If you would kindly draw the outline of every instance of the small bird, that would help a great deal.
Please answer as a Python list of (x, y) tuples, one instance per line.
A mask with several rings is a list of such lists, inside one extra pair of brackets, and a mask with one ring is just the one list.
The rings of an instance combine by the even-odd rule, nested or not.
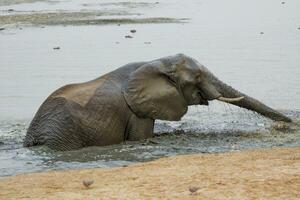
[(136, 31), (137, 30), (133, 29), (129, 31), (132, 33), (136, 33)]
[(189, 190), (191, 193), (192, 194), (196, 193), (200, 188), (201, 187), (189, 187)]
[(128, 35), (126, 35), (125, 38), (134, 38), (132, 36)]
[(85, 187), (88, 188), (94, 183), (94, 180), (88, 179), (90, 180), (83, 180), (82, 182)]

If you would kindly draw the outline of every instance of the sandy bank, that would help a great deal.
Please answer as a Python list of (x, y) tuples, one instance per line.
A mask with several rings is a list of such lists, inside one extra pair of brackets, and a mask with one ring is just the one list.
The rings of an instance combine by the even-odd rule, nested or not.
[[(0, 199), (118, 199), (234, 199), (300, 199), (300, 148), (275, 148), (277, 149), (259, 150), (219, 154), (214, 154), (179, 156), (160, 159), (152, 162), (144, 163), (122, 168), (104, 169), (89, 169), (42, 173), (28, 174), (5, 178), (0, 181)], [(94, 179), (94, 183), (87, 189), (83, 186), (82, 180)], [(195, 193), (189, 190), (197, 190)]]

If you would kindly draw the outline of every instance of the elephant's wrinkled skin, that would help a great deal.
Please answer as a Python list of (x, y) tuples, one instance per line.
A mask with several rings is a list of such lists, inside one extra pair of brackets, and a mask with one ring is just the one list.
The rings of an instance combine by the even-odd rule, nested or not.
[(89, 82), (68, 85), (59, 89), (49, 96), (39, 109), (31, 123), (24, 141), (24, 146), (45, 145), (56, 150), (71, 150), (93, 145), (101, 146), (119, 143), (125, 140), (136, 140), (153, 137), (154, 119), (171, 120), (179, 120), (187, 111), (188, 106), (197, 104), (208, 105), (208, 101), (218, 99), (259, 113), (274, 120), (291, 122), (288, 117), (268, 107), (257, 100), (239, 92), (219, 80), (203, 66), (193, 59), (182, 54), (163, 58), (148, 62), (141, 62), (128, 64), (116, 70)]

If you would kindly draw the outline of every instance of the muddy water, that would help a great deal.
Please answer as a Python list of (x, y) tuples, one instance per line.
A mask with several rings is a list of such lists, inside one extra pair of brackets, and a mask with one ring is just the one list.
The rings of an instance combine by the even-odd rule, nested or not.
[[(125, 165), (135, 162), (149, 160), (164, 156), (190, 153), (227, 151), (276, 146), (300, 146), (299, 125), (293, 125), (290, 131), (271, 131), (273, 122), (254, 113), (218, 102), (212, 102), (209, 107), (196, 106), (190, 107), (187, 115), (179, 122), (171, 122), (157, 121), (155, 131), (159, 136), (150, 140), (105, 147), (95, 147), (73, 152), (56, 153), (42, 147), (29, 149), (24, 149), (21, 143), (29, 123), (41, 103), (52, 91), (65, 84), (90, 80), (129, 62), (149, 60), (182, 52), (195, 58), (205, 65), (223, 81), (281, 111), (298, 121), (300, 117), (300, 28), (299, 1), (288, 1), (284, 4), (271, 0), (244, 2), (233, 0), (222, 2), (214, 0), (166, 1), (134, 1), (129, 2), (107, 1), (100, 4), (97, 0), (75, 1), (1, 1), (0, 6), (0, 28), (6, 28), (0, 31), (0, 177), (26, 172), (85, 167), (107, 167)], [(142, 21), (146, 19), (163, 19), (185, 19), (185, 23), (169, 21)], [(116, 19), (108, 23), (97, 23), (108, 19)], [(46, 16), (50, 13), (54, 13), (50, 21)], [(129, 32), (132, 28), (138, 31), (134, 34)], [(131, 40), (124, 37), (131, 34)], [(53, 47), (61, 47), (57, 51)]]

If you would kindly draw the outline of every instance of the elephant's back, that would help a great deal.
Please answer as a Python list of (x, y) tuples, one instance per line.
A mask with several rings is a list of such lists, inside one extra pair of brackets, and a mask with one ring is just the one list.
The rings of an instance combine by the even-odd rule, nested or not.
[(108, 88), (108, 90), (112, 90), (114, 92), (121, 88), (122, 84), (127, 81), (131, 73), (144, 64), (146, 62), (137, 62), (133, 63), (130, 63), (119, 68), (115, 70), (96, 79), (86, 82), (82, 83), (78, 83), (66, 85), (60, 88), (51, 94), (48, 98), (57, 98), (61, 97), (63, 98), (77, 103), (83, 107), (87, 106), (86, 105), (97, 92), (103, 90), (102, 88)]
[(98, 79), (82, 83), (74, 84), (70, 84), (62, 87), (55, 91), (54, 93), (49, 96), (52, 98), (57, 98), (61, 97), (63, 98), (77, 103), (83, 107), (87, 104), (94, 95), (97, 89), (102, 87), (101, 86), (107, 81), (109, 75), (104, 75)]

